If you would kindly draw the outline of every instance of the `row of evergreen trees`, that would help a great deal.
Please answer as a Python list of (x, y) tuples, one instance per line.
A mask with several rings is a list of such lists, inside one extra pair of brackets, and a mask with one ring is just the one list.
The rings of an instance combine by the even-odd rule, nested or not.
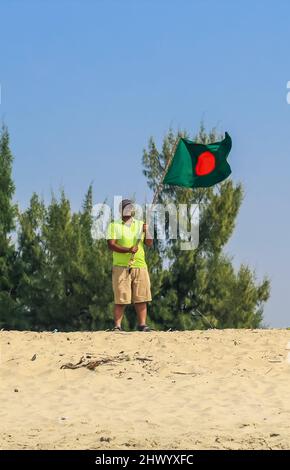
[[(22, 212), (14, 200), (15, 186), (12, 177), (13, 158), (9, 145), (9, 132), (4, 126), (0, 136), (0, 328), (8, 329), (51, 330), (85, 330), (106, 329), (112, 327), (111, 253), (107, 250), (106, 240), (94, 240), (91, 233), (93, 197), (92, 186), (89, 187), (80, 211), (74, 214), (63, 190), (58, 198), (53, 195), (48, 206), (34, 193), (31, 197), (29, 207)], [(263, 306), (269, 296), (270, 285), (267, 278), (259, 284), (249, 266), (242, 265), (238, 271), (233, 268), (231, 258), (222, 251), (233, 231), (243, 195), (241, 185), (228, 180), (214, 188), (193, 190), (170, 187), (164, 188), (159, 198), (160, 203), (200, 203), (200, 243), (195, 251), (181, 251), (179, 240), (154, 241), (154, 249), (147, 250), (147, 260), (151, 276), (153, 300), (149, 307), (149, 324), (157, 329), (189, 329), (214, 327), (219, 328), (255, 328), (260, 326), (263, 318)], [(161, 152), (159, 152), (152, 137), (143, 155), (143, 171), (150, 188), (154, 190), (159, 181), (161, 172), (172, 151), (177, 136), (171, 131), (165, 136)], [(205, 143), (218, 139), (214, 131), (207, 134), (202, 126), (196, 140)], [(135, 314), (131, 305), (127, 310), (125, 327), (131, 329), (135, 327)]]

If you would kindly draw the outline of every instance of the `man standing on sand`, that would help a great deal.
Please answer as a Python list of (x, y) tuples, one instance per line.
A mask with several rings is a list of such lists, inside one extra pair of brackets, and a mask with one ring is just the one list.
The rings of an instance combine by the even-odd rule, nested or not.
[[(121, 219), (110, 223), (108, 228), (107, 241), (109, 249), (113, 251), (113, 259), (112, 280), (114, 295), (114, 313), (115, 331), (122, 331), (121, 323), (126, 305), (133, 303), (137, 314), (138, 326), (139, 331), (147, 332), (151, 329), (146, 325), (147, 309), (147, 302), (152, 300), (150, 286), (150, 280), (144, 253), (144, 244), (151, 247), (154, 241), (148, 231), (147, 224), (140, 220), (134, 219), (134, 207), (132, 201), (128, 199), (123, 199), (120, 205)], [(133, 262), (131, 262), (133, 256)]]

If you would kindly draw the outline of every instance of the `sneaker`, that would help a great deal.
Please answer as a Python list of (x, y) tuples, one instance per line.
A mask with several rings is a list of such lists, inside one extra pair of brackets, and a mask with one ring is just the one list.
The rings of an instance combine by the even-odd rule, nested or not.
[(143, 332), (149, 332), (152, 330), (146, 325), (138, 325), (138, 331)]
[(121, 331), (119, 332), (125, 331), (121, 328), (123, 327), (118, 326), (114, 326), (114, 328), (110, 331)]

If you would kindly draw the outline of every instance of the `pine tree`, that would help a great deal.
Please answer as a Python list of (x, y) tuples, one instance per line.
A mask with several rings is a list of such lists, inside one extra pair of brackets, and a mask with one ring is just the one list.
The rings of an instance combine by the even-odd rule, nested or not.
[(111, 254), (108, 250), (106, 240), (93, 238), (92, 230), (93, 224), (93, 216), (92, 212), (93, 206), (93, 197), (92, 186), (90, 185), (86, 194), (83, 205), (82, 210), (79, 215), (82, 238), (83, 253), (85, 270), (86, 274), (84, 287), (87, 294), (87, 299), (82, 310), (81, 318), (82, 328), (99, 329), (106, 329), (111, 327), (112, 319), (113, 302), (111, 284)]
[(13, 157), (9, 145), (9, 134), (7, 128), (3, 125), (0, 137), (0, 327), (5, 328), (16, 328), (26, 323), (22, 317), (23, 313), (23, 308), (18, 293), (18, 287), (21, 276), (21, 271), (13, 238), (15, 234), (16, 223), (17, 207), (13, 202), (15, 187), (12, 177), (12, 169)]
[(26, 311), (27, 328), (35, 330), (40, 329), (39, 317), (39, 313), (46, 302), (46, 293), (47, 286), (46, 282), (47, 278), (46, 272), (47, 264), (47, 254), (42, 236), (46, 213), (46, 208), (43, 200), (40, 200), (37, 194), (34, 192), (31, 198), (29, 207), (23, 212), (19, 211), (18, 216), (18, 255), (20, 260), (23, 273), (19, 287), (19, 294)]

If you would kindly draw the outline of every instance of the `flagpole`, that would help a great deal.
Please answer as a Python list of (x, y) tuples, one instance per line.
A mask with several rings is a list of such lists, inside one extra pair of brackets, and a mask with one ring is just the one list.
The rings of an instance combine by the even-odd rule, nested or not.
[[(166, 175), (170, 165), (172, 161), (178, 144), (181, 137), (178, 135), (175, 142), (169, 158), (166, 164), (159, 183), (158, 184), (154, 193), (153, 199), (148, 213), (148, 222), (146, 219), (147, 225), (148, 225), (150, 221), (150, 217), (153, 207), (156, 203), (163, 186), (163, 181)], [(132, 253), (128, 266), (130, 270), (134, 260), (134, 253)], [(141, 240), (143, 229), (140, 235), (141, 236), (137, 240), (136, 246), (138, 246)]]
[(159, 195), (161, 191), (163, 185), (163, 181), (166, 175), (173, 158), (178, 144), (180, 139), (180, 136), (178, 136), (173, 147), (171, 154), (167, 162), (166, 163), (160, 182), (158, 184), (153, 197), (152, 205), (154, 205), (157, 201)]

